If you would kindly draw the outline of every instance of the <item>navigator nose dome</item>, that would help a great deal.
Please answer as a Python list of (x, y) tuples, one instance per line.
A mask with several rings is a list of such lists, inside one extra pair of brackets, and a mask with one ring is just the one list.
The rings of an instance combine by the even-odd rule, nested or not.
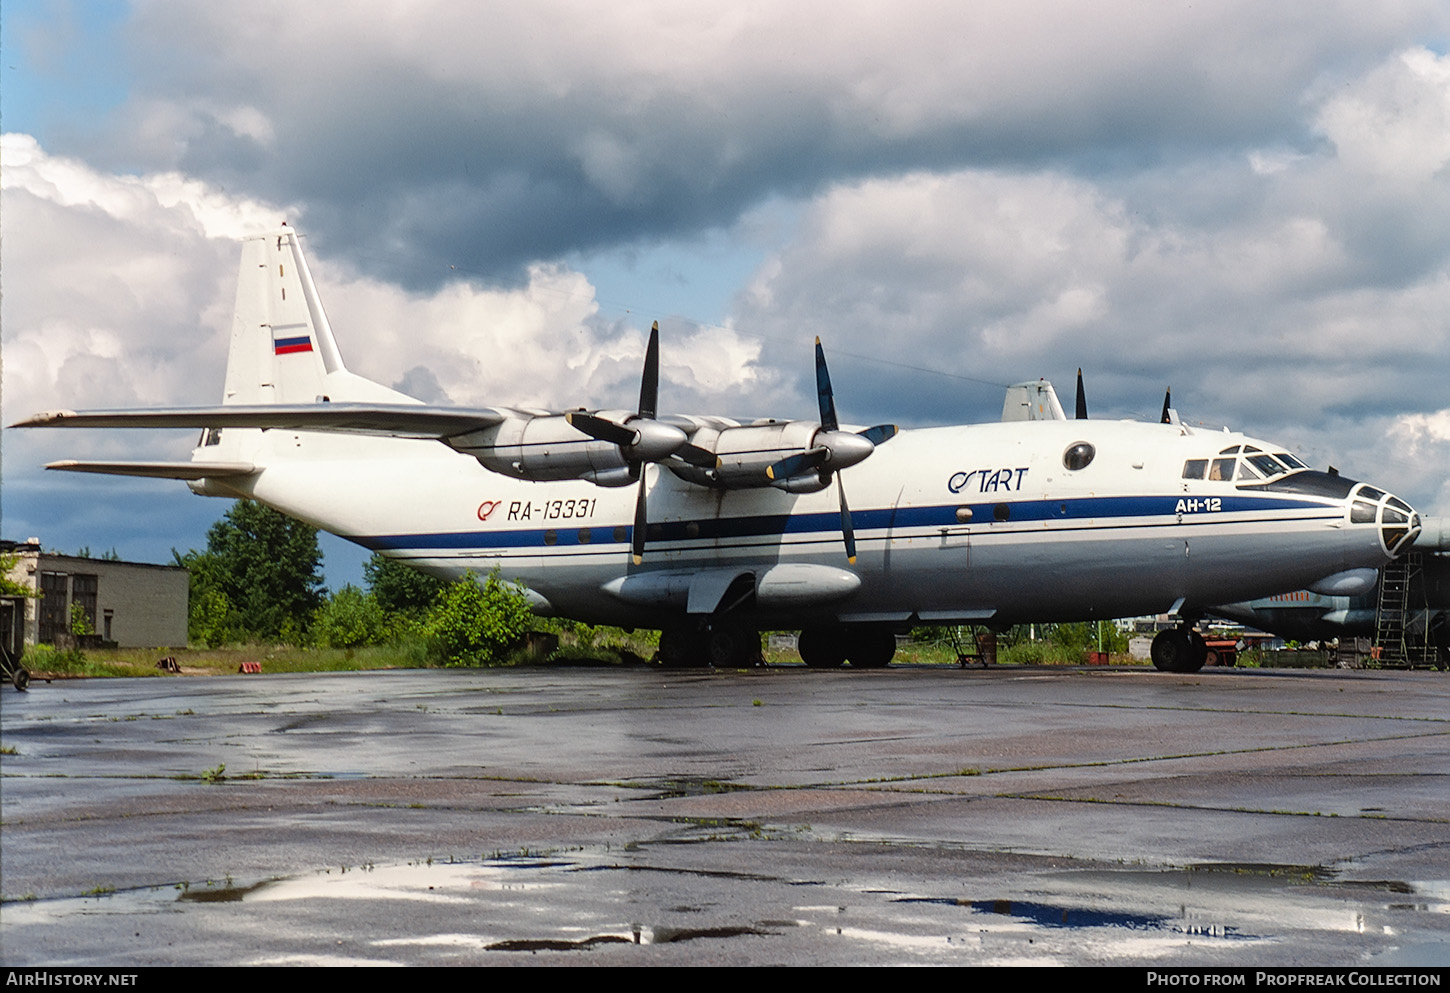
[(1396, 497), (1369, 485), (1361, 485), (1353, 495), (1351, 523), (1379, 523), (1381, 543), (1386, 553), (1392, 557), (1396, 556), (1409, 548), (1419, 535), (1422, 527), (1420, 517), (1408, 504)]

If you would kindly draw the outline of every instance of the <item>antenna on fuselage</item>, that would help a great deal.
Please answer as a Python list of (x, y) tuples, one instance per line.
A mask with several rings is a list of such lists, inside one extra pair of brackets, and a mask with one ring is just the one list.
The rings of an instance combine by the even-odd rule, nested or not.
[(1082, 420), (1088, 419), (1088, 415), (1082, 369), (1079, 367), (1077, 371), (1076, 394), (1076, 404), (1075, 419)]

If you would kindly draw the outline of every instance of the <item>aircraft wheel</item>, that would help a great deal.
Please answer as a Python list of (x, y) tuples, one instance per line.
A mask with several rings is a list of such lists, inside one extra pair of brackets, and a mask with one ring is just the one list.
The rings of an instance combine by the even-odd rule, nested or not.
[(1197, 672), (1205, 665), (1208, 655), (1208, 649), (1205, 638), (1197, 631), (1190, 629), (1187, 633), (1189, 649), (1180, 672)]
[(31, 679), (27, 669), (21, 667), (17, 667), (12, 676), (12, 682), (16, 690), (21, 692), (25, 692)]
[(1190, 650), (1190, 644), (1185, 632), (1180, 629), (1160, 631), (1153, 639), (1150, 652), (1152, 661), (1157, 670), (1167, 672), (1187, 671), (1183, 668)]
[(662, 630), (658, 655), (661, 664), (670, 668), (697, 667), (707, 665), (706, 648), (697, 632), (684, 628), (671, 628)]
[(839, 629), (820, 628), (802, 630), (798, 640), (798, 652), (806, 666), (812, 668), (840, 668), (845, 662), (844, 640), (839, 633)]
[(739, 625), (725, 624), (714, 627), (708, 636), (706, 647), (709, 663), (716, 668), (747, 668), (755, 666), (760, 655), (758, 633)]
[(859, 637), (853, 637), (851, 646), (846, 653), (853, 668), (883, 668), (889, 664), (896, 650), (896, 640), (893, 633), (885, 628), (862, 632)]

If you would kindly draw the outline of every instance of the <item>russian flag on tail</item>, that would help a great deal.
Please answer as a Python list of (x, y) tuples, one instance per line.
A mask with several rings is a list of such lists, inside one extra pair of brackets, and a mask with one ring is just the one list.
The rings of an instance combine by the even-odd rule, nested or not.
[(310, 335), (304, 334), (282, 337), (274, 337), (273, 341), (274, 347), (274, 355), (281, 355), (313, 351), (313, 344)]

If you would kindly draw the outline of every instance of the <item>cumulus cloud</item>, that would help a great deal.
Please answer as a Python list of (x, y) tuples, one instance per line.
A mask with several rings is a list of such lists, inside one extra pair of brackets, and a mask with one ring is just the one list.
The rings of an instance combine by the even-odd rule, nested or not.
[[(417, 387), (425, 399), (469, 405), (509, 405), (561, 409), (579, 406), (624, 408), (636, 403), (648, 329), (599, 320), (594, 288), (585, 276), (554, 264), (531, 265), (526, 285), (506, 290), (480, 288), (459, 280), (431, 293), (414, 292), (367, 277), (347, 277), (338, 266), (325, 263), (312, 266), (350, 369), (380, 382)], [(726, 329), (673, 328), (666, 328), (661, 362), (662, 402), (671, 409), (707, 409), (727, 398), (734, 403), (744, 402), (772, 385), (773, 376), (755, 365), (760, 347)]]

